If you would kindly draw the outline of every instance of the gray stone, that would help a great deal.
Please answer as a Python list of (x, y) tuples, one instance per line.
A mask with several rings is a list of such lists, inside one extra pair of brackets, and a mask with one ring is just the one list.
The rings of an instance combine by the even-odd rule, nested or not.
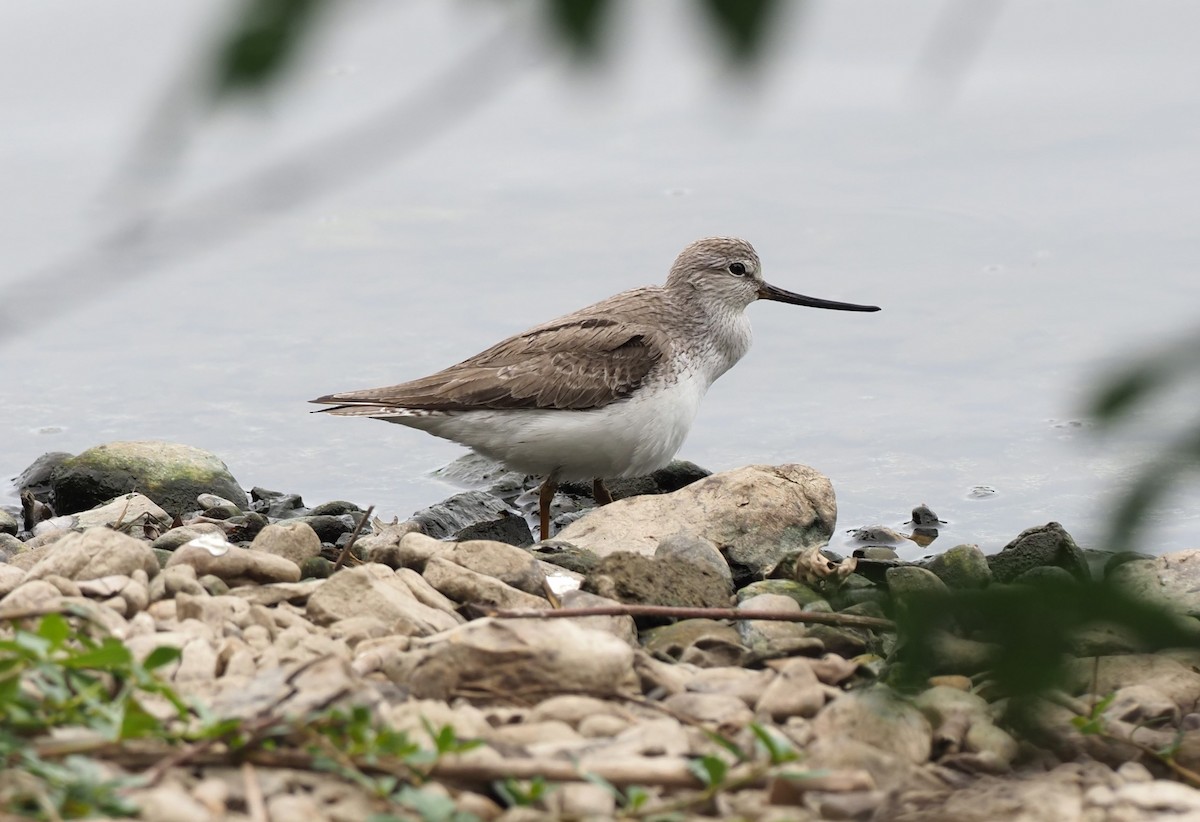
[(894, 755), (914, 764), (924, 763), (930, 757), (932, 729), (926, 718), (912, 702), (899, 696), (882, 685), (868, 688), (847, 692), (824, 707), (814, 720), (814, 729), (817, 736), (853, 740)]
[(754, 718), (754, 713), (739, 697), (731, 695), (710, 693), (685, 692), (672, 695), (663, 700), (663, 707), (673, 714), (694, 722), (698, 722), (716, 732), (726, 734), (735, 733), (746, 727)]
[(778, 722), (792, 716), (814, 717), (826, 702), (826, 689), (818, 679), (810, 662), (803, 659), (795, 659), (784, 662), (778, 672), (764, 691), (755, 706), (756, 713), (765, 713)]
[(953, 547), (929, 560), (924, 566), (934, 573), (951, 589), (971, 589), (984, 587), (991, 582), (992, 572), (986, 558), (977, 545), (963, 544)]
[[(807, 635), (807, 627), (804, 623), (769, 620), (737, 620), (736, 627), (743, 645), (751, 651), (755, 659), (766, 659), (808, 652), (819, 652), (823, 650), (822, 642)], [(800, 613), (801, 607), (790, 597), (778, 594), (761, 594), (738, 603), (738, 610), (749, 610), (776, 613)]]
[(309, 524), (305, 522), (292, 520), (268, 525), (260, 531), (251, 544), (250, 548), (287, 559), (299, 566), (305, 561), (319, 555), (321, 550), (321, 540)]
[(95, 447), (61, 463), (53, 472), (51, 478), (56, 510), (61, 514), (85, 510), (125, 493), (139, 491), (153, 500), (172, 515), (197, 509), (198, 494), (209, 492), (241, 504), (246, 505), (246, 494), (220, 459), (208, 452), (181, 444), (157, 441), (113, 442)]
[(454, 627), (459, 622), (447, 614), (418, 601), (403, 581), (397, 578), (393, 570), (381, 565), (370, 564), (351, 569), (343, 569), (322, 583), (309, 597), (306, 608), (307, 615), (317, 625), (328, 625), (354, 616), (373, 616), (388, 624), (393, 632), (408, 635), (428, 635)]
[(247, 583), (296, 582), (300, 581), (300, 569), (295, 563), (287, 559), (262, 552), (231, 546), (223, 553), (215, 555), (207, 548), (194, 541), (175, 549), (167, 563), (167, 567), (183, 564), (191, 565), (196, 571), (198, 577), (210, 574), (234, 585)]
[(645, 649), (656, 658), (671, 662), (689, 663), (702, 667), (723, 667), (741, 665), (749, 653), (743, 645), (736, 629), (724, 623), (707, 619), (685, 619), (672, 624), (651, 629), (643, 633), (642, 638)]
[(224, 536), (224, 529), (213, 523), (198, 522), (171, 529), (153, 541), (152, 548), (158, 550), (173, 551), (182, 545), (198, 537), (208, 534), (213, 534)]
[(588, 693), (596, 696), (640, 693), (634, 669), (634, 651), (627, 644), (605, 632), (584, 628), (564, 619), (539, 621), (483, 618), (430, 638), (415, 640), (414, 649), (404, 654), (385, 670), (391, 679), (409, 688), (415, 697), (444, 699), (463, 693), (522, 694)]
[(682, 531), (663, 538), (655, 550), (655, 558), (672, 558), (711, 568), (725, 581), (732, 591), (733, 580), (732, 573), (727, 562), (715, 544), (710, 540), (687, 531)]
[(685, 690), (700, 693), (715, 693), (736, 696), (750, 707), (755, 707), (770, 684), (777, 677), (773, 671), (760, 669), (756, 670), (740, 667), (720, 667), (697, 670), (687, 681)]
[(618, 501), (595, 510), (558, 533), (558, 539), (605, 556), (624, 550), (652, 557), (662, 537), (682, 531), (691, 531), (722, 547), (735, 579), (738, 583), (765, 577), (789, 550), (827, 543), (837, 518), (832, 486), (827, 478), (809, 467), (798, 465), (751, 466), (709, 476), (671, 494), (637, 497)]
[(19, 530), (19, 523), (17, 519), (13, 514), (6, 510), (0, 508), (0, 534), (5, 534), (15, 536)]
[(0, 597), (5, 596), (13, 590), (25, 580), (26, 571), (6, 563), (0, 563)]
[(29, 570), (27, 579), (32, 580), (54, 575), (76, 580), (88, 580), (113, 575), (132, 575), (135, 569), (142, 569), (150, 578), (158, 574), (159, 566), (149, 543), (103, 527), (94, 527), (82, 532), (68, 534), (53, 544), (39, 561)]
[(0, 609), (15, 611), (37, 608), (46, 607), (62, 601), (63, 597), (58, 588), (46, 580), (37, 579), (23, 582), (0, 600)]
[(1109, 580), (1131, 594), (1185, 614), (1200, 614), (1200, 549), (1190, 549), (1162, 555), (1151, 559), (1127, 561), (1110, 570)]
[(435, 538), (448, 537), (474, 524), (493, 521), (508, 509), (505, 503), (488, 493), (481, 491), (469, 491), (454, 495), (430, 507), (417, 512), (410, 519), (418, 524), (424, 533)]
[(521, 591), (539, 596), (543, 595), (546, 578), (537, 561), (529, 552), (509, 544), (485, 540), (473, 540), (448, 544), (439, 556), (474, 572), (493, 577)]
[(549, 607), (548, 601), (542, 597), (530, 594), (508, 585), (498, 579), (466, 569), (440, 556), (435, 556), (427, 562), (422, 576), (432, 587), (456, 602), (495, 606), (504, 609)]
[(1056, 566), (1064, 568), (1077, 579), (1084, 581), (1090, 580), (1090, 572), (1086, 558), (1069, 534), (1056, 522), (1051, 522), (1046, 525), (1026, 529), (998, 553), (987, 558), (995, 581), (1003, 583), (1010, 582), (1025, 571), (1038, 566)]
[(498, 517), (492, 520), (473, 523), (457, 531), (453, 536), (456, 541), (464, 541), (483, 540), (502, 543), (514, 546), (529, 546), (535, 541), (528, 523), (524, 517), (506, 510), (501, 512)]
[(662, 605), (680, 607), (729, 607), (730, 591), (728, 582), (707, 564), (697, 564), (675, 557), (646, 557), (638, 554), (617, 552), (602, 559), (585, 578), (581, 586), (583, 590), (617, 601), (632, 604)]
[[(577, 617), (574, 621), (581, 626), (605, 631), (622, 639), (634, 647), (638, 647), (638, 632), (634, 617), (626, 615), (602, 616)], [(561, 598), (561, 607), (566, 610), (619, 605), (616, 601), (576, 589), (565, 592)]]

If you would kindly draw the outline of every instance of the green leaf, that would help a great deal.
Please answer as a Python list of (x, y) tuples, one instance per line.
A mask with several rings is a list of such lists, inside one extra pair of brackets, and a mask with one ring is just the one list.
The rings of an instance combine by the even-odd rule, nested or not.
[(722, 784), (729, 768), (724, 761), (716, 756), (708, 755), (689, 761), (688, 768), (702, 783), (705, 787), (710, 788), (716, 787)]
[(131, 652), (123, 643), (116, 639), (106, 638), (102, 644), (93, 650), (80, 653), (66, 658), (62, 660), (62, 665), (67, 668), (78, 669), (88, 668), (108, 671), (119, 670), (128, 671), (133, 661)]
[(145, 659), (142, 664), (144, 669), (148, 671), (152, 671), (177, 660), (181, 658), (181, 649), (170, 646), (159, 646), (152, 651)]
[(712, 731), (706, 730), (704, 732), (708, 739), (724, 749), (733, 755), (738, 762), (745, 762), (750, 760), (751, 756), (730, 739)]
[(416, 788), (410, 786), (406, 786), (396, 794), (395, 799), (399, 804), (417, 812), (425, 822), (446, 822), (455, 818), (456, 812), (456, 806), (454, 800), (446, 795)]
[(54, 613), (43, 616), (38, 625), (37, 634), (48, 641), (52, 649), (58, 650), (70, 635), (72, 630), (68, 620), (60, 614)]
[(279, 75), (293, 59), (304, 36), (312, 26), (318, 9), (324, 5), (323, 0), (244, 0), (239, 5), (241, 13), (219, 45), (214, 82), (215, 97), (226, 96), (233, 92), (259, 90)]
[(124, 710), (119, 729), (119, 739), (123, 740), (143, 737), (160, 732), (163, 727), (157, 718), (147, 712), (136, 699), (130, 697), (125, 701)]
[(769, 730), (757, 723), (751, 723), (749, 728), (767, 753), (771, 764), (777, 765), (796, 760), (799, 757), (797, 753), (786, 740), (779, 738)]

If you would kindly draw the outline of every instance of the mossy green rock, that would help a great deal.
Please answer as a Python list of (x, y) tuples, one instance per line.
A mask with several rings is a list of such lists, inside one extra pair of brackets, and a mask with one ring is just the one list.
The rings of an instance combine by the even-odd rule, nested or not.
[(947, 587), (941, 579), (931, 571), (917, 566), (900, 566), (889, 569), (886, 574), (886, 582), (893, 596), (901, 598), (915, 594), (937, 594), (946, 592)]
[(1042, 566), (1056, 566), (1064, 569), (1078, 580), (1087, 581), (1092, 578), (1085, 555), (1059, 523), (1051, 522), (1045, 525), (1027, 529), (995, 555), (987, 558), (995, 581), (1003, 583), (1010, 582), (1031, 568)]
[(777, 594), (787, 596), (796, 601), (802, 609), (809, 610), (813, 603), (824, 602), (824, 597), (810, 588), (798, 582), (784, 579), (768, 579), (753, 582), (740, 589), (737, 593), (737, 599), (738, 603), (762, 594)]
[(123, 494), (138, 490), (173, 515), (198, 509), (197, 496), (202, 493), (213, 493), (243, 507), (247, 505), (247, 495), (221, 460), (209, 452), (182, 444), (158, 441), (111, 442), (92, 448), (60, 464), (51, 475), (55, 510), (61, 514), (87, 510)]
[(986, 558), (977, 545), (964, 544), (955, 546), (929, 560), (925, 567), (936, 575), (952, 589), (972, 589), (985, 587), (991, 582), (992, 572)]

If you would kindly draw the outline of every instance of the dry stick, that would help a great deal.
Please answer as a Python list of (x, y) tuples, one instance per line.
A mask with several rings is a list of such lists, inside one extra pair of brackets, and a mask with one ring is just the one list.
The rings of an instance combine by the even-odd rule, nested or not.
[(247, 813), (253, 822), (270, 822), (264, 795), (254, 767), (250, 762), (243, 762), (241, 769), (245, 787), (245, 799)]
[(889, 619), (840, 613), (804, 611), (794, 612), (781, 612), (727, 608), (702, 608), (648, 605), (619, 605), (564, 609), (496, 609), (481, 605), (475, 605), (479, 610), (490, 616), (502, 618), (548, 618), (602, 616), (652, 616), (678, 618), (701, 618), (735, 620), (766, 620), (809, 623), (894, 631), (895, 623)]
[(334, 565), (332, 570), (336, 571), (342, 567), (350, 554), (351, 549), (362, 530), (366, 522), (373, 512), (375, 506), (371, 505), (363, 514), (355, 525), (350, 537)]

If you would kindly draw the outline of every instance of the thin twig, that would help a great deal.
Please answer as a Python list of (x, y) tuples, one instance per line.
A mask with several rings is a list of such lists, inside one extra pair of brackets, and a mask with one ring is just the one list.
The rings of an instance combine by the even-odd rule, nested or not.
[(241, 770), (245, 787), (245, 799), (247, 813), (253, 822), (269, 822), (269, 817), (262, 788), (253, 765), (249, 762), (243, 762)]
[(346, 544), (343, 548), (338, 558), (333, 567), (333, 571), (340, 569), (345, 563), (350, 554), (351, 549), (374, 510), (374, 505), (371, 505), (358, 520)]
[(722, 620), (764, 620), (808, 623), (873, 629), (887, 631), (895, 631), (895, 623), (888, 619), (858, 615), (811, 611), (781, 612), (727, 608), (701, 608), (649, 605), (619, 605), (564, 609), (497, 609), (481, 605), (474, 605), (481, 611), (489, 616), (500, 618), (548, 618), (606, 616), (643, 616), (677, 618), (704, 618)]

